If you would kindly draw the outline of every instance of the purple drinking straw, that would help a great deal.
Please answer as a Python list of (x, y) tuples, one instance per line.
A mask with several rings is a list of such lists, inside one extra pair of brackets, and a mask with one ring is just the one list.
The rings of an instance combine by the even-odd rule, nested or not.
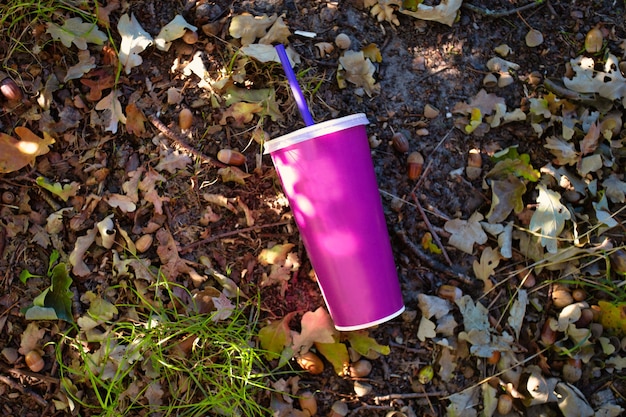
[(297, 106), (306, 126), (311, 126), (315, 123), (309, 109), (293, 70), (285, 49), (283, 44), (277, 44), (275, 48), (287, 78), (295, 99)]

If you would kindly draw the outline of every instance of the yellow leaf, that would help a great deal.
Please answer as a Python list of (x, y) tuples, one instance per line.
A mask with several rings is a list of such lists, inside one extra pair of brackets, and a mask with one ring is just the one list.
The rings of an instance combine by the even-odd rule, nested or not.
[(605, 301), (599, 301), (598, 304), (602, 313), (600, 321), (603, 327), (613, 333), (615, 333), (621, 336), (626, 335), (626, 302), (613, 303)]
[(15, 132), (21, 140), (0, 132), (0, 173), (7, 173), (16, 171), (24, 167), (29, 164), (33, 165), (37, 156), (43, 155), (49, 152), (49, 146), (55, 142), (53, 138), (44, 132), (44, 138), (40, 138), (29, 129), (24, 127), (16, 127)]
[(370, 44), (363, 48), (362, 53), (363, 52), (364, 57), (368, 58), (373, 62), (382, 62), (382, 56), (380, 51), (378, 47), (375, 43), (370, 43)]
[(480, 109), (481, 108), (475, 107), (471, 109), (471, 117), (470, 122), (465, 128), (466, 133), (472, 133), (482, 122), (482, 113)]

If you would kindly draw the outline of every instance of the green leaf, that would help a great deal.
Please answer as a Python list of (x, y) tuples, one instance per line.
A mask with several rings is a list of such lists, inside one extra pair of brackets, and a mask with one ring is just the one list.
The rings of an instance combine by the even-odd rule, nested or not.
[(42, 320), (46, 319), (53, 320), (59, 319), (72, 322), (73, 318), (71, 310), (73, 293), (69, 289), (72, 283), (72, 280), (68, 273), (65, 263), (58, 263), (52, 270), (50, 274), (51, 281), (51, 285), (33, 300), (33, 306), (26, 311), (26, 315), (27, 319), (37, 319)]
[(66, 20), (62, 26), (59, 26), (51, 22), (48, 22), (48, 27), (46, 32), (50, 34), (53, 39), (62, 41), (63, 45), (69, 48), (73, 42), (81, 50), (87, 50), (87, 43), (91, 43), (101, 45), (107, 40), (107, 36), (97, 28), (97, 24), (83, 22), (80, 17), (75, 17)]
[(60, 256), (60, 254), (55, 248), (51, 253), (49, 258), (48, 271), (47, 270), (48, 275), (52, 275), (52, 270), (55, 264), (58, 260)]
[(346, 344), (336, 342), (338, 343), (315, 343), (316, 350), (321, 354), (332, 364), (335, 371), (338, 375), (344, 375), (344, 370), (348, 368), (350, 360)]
[(533, 232), (541, 231), (541, 244), (546, 248), (549, 253), (557, 253), (557, 238), (564, 228), (565, 221), (571, 219), (571, 214), (567, 208), (560, 201), (561, 196), (557, 193), (548, 189), (540, 183), (537, 187), (539, 193), (537, 200), (538, 205), (530, 221), (529, 229)]
[(58, 182), (53, 184), (49, 182), (45, 177), (39, 177), (36, 179), (36, 183), (43, 188), (56, 195), (64, 201), (67, 201), (70, 197), (75, 196), (79, 188), (80, 184), (76, 182), (73, 182), (69, 184), (62, 185)]
[(482, 122), (482, 114), (480, 108), (474, 107), (476, 108), (472, 108), (470, 122), (465, 128), (466, 133), (472, 133)]
[(506, 179), (511, 173), (518, 177), (534, 182), (538, 181), (540, 177), (540, 172), (534, 169), (530, 163), (530, 156), (527, 154), (523, 154), (514, 159), (505, 159), (498, 161), (486, 177), (490, 179)]
[(509, 175), (505, 180), (491, 180), (492, 196), (492, 201), (491, 208), (487, 216), (489, 223), (499, 223), (506, 220), (511, 211), (518, 213), (522, 211), (524, 207), (522, 198), (526, 191), (526, 186), (523, 181), (513, 175)]
[(28, 270), (24, 269), (20, 274), (19, 278), (22, 283), (26, 283), (26, 282), (29, 278), (40, 277), (42, 276), (31, 274)]
[(262, 348), (266, 351), (265, 355), (268, 360), (278, 358), (287, 346), (291, 344), (291, 332), (289, 326), (289, 322), (295, 313), (290, 313), (280, 320), (275, 321), (264, 327), (259, 332), (258, 337)]
[(368, 331), (353, 331), (344, 333), (344, 337), (350, 342), (350, 346), (356, 351), (362, 355), (368, 358), (376, 357), (377, 356), (374, 352), (384, 355), (388, 355), (390, 352), (389, 346), (381, 345), (373, 338), (369, 336)]

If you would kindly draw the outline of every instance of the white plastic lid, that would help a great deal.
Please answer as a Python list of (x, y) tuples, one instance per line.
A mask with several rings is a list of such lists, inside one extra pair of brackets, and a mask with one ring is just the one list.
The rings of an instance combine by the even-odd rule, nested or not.
[(339, 118), (308, 126), (264, 143), (264, 154), (268, 154), (292, 145), (317, 137), (329, 134), (356, 126), (365, 125), (370, 124), (365, 114), (360, 113)]

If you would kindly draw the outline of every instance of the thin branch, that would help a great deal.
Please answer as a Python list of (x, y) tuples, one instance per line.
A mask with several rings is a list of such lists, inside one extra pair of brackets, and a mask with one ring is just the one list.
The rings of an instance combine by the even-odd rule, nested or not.
[(492, 10), (484, 8), (465, 2), (463, 2), (462, 7), (473, 12), (489, 17), (494, 18), (500, 18), (516, 14), (523, 11), (538, 7), (546, 3), (546, 0), (537, 0), (522, 6), (516, 8), (504, 10)]
[(279, 222), (261, 225), (257, 225), (241, 229), (239, 229), (212, 236), (192, 243), (180, 249), (179, 253), (183, 254), (189, 252), (195, 247), (228, 237), (244, 233), (261, 229), (275, 227), (289, 224), (292, 221), (283, 221)]
[(458, 270), (453, 266), (450, 267), (445, 265), (429, 256), (424, 252), (406, 236), (406, 232), (403, 230), (396, 231), (396, 235), (406, 247), (410, 250), (412, 255), (424, 263), (429, 267), (460, 281), (467, 285), (472, 286), (476, 284), (475, 280), (471, 278), (464, 273)]
[(148, 115), (148, 118), (153, 125), (163, 134), (169, 139), (170, 139), (175, 146), (180, 148), (189, 153), (203, 162), (219, 168), (224, 168), (226, 165), (211, 157), (206, 155), (195, 149), (176, 133), (170, 129), (156, 117), (152, 115)]
[(441, 250), (444, 257), (449, 266), (453, 265), (451, 260), (447, 252), (438, 235), (434, 229), (427, 216), (421, 204), (414, 193), (412, 193), (411, 196), (414, 200), (415, 204), (419, 211), (433, 238), (438, 246)]
[(377, 403), (394, 400), (403, 399), (415, 399), (431, 397), (440, 397), (447, 396), (448, 392), (436, 391), (434, 392), (411, 393), (389, 394), (390, 395), (377, 396), (373, 398), (374, 402)]
[(7, 385), (11, 388), (18, 391), (23, 394), (31, 397), (36, 403), (45, 408), (49, 405), (46, 400), (38, 394), (20, 384), (19, 384), (12, 379), (4, 375), (0, 375), (0, 382), (1, 382)]

